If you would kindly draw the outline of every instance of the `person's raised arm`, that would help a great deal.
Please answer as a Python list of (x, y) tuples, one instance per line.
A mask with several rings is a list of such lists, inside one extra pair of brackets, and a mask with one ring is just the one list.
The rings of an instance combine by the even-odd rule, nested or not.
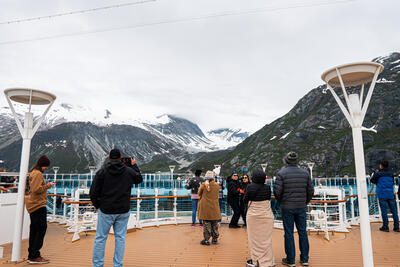
[(377, 184), (380, 177), (380, 174), (378, 170), (377, 169), (373, 175), (372, 176), (370, 180), (372, 182), (370, 183)]
[(135, 184), (139, 184), (143, 181), (143, 177), (142, 176), (139, 168), (137, 164), (136, 165), (136, 160), (133, 158), (131, 158), (131, 162), (132, 166), (131, 168), (132, 172), (131, 171), (132, 177), (132, 183)]
[(33, 172), (32, 174), (31, 172), (30, 187), (30, 191), (35, 194), (39, 194), (43, 193), (53, 186), (56, 183), (52, 182), (45, 184), (44, 181), (43, 175), (39, 172)]
[(198, 191), (198, 194), (201, 200), (202, 196), (202, 195), (205, 189), (205, 185), (203, 184), (201, 184)]

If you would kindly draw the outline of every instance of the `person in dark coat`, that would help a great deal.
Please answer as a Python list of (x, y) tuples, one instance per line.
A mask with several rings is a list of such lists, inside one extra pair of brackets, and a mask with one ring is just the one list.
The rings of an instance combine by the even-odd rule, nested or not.
[(244, 197), (244, 203), (248, 206), (247, 211), (247, 225), (248, 241), (250, 248), (251, 260), (247, 260), (247, 266), (270, 267), (275, 265), (274, 257), (272, 247), (272, 236), (274, 221), (274, 216), (272, 211), (270, 202), (271, 196), (271, 190), (270, 185), (265, 184), (266, 174), (260, 169), (255, 169), (252, 175), (252, 183), (247, 186)]
[(98, 209), (98, 216), (96, 234), (94, 241), (92, 262), (94, 267), (99, 267), (104, 265), (104, 255), (106, 242), (111, 226), (113, 227), (115, 238), (114, 261), (114, 266), (123, 266), (123, 258), (125, 247), (125, 241), (127, 230), (127, 226), (130, 215), (130, 201), (132, 185), (141, 183), (143, 179), (135, 159), (131, 158), (131, 163), (132, 167), (128, 167), (122, 162), (120, 150), (116, 149), (111, 149), (109, 157), (109, 161), (96, 174), (90, 189), (90, 198), (95, 208)]
[[(194, 227), (196, 223), (196, 219), (198, 207), (198, 204), (200, 197), (198, 194), (198, 191), (201, 184), (204, 180), (200, 175), (201, 175), (202, 171), (200, 170), (196, 170), (195, 173), (195, 177), (194, 177), (187, 181), (186, 188), (186, 189), (191, 190), (192, 208), (192, 225), (190, 226)], [(199, 219), (200, 226), (203, 226), (202, 221), (203, 220)]]
[(297, 154), (294, 152), (289, 152), (284, 159), (284, 163), (288, 165), (283, 168), (277, 173), (274, 185), (274, 194), (281, 207), (281, 212), (285, 235), (285, 246), (286, 258), (282, 258), (282, 264), (295, 267), (295, 247), (293, 234), (294, 230), (294, 224), (296, 224), (296, 228), (299, 236), (300, 256), (300, 262), (304, 265), (308, 265), (309, 255), (309, 244), (306, 227), (307, 227), (306, 218), (307, 205), (311, 200), (313, 196), (314, 190), (310, 174), (308, 171), (297, 166)]
[(247, 174), (245, 174), (242, 176), (242, 180), (240, 184), (240, 188), (239, 203), (242, 218), (244, 223), (243, 228), (246, 228), (246, 215), (247, 207), (245, 203), (244, 202), (244, 197), (246, 190), (247, 186), (251, 183)]
[(389, 232), (388, 221), (387, 209), (389, 208), (393, 216), (394, 226), (393, 230), (396, 232), (400, 232), (399, 227), (399, 221), (398, 214), (394, 192), (394, 176), (392, 172), (388, 168), (388, 161), (384, 160), (380, 162), (380, 168), (371, 178), (371, 182), (377, 186), (376, 191), (380, 207), (383, 224), (379, 231)]
[(238, 226), (238, 222), (241, 214), (239, 202), (240, 190), (240, 186), (238, 174), (234, 171), (233, 171), (229, 180), (228, 181), (228, 202), (231, 207), (233, 211), (233, 217), (232, 215), (231, 221), (229, 225), (229, 228), (240, 228), (240, 226)]

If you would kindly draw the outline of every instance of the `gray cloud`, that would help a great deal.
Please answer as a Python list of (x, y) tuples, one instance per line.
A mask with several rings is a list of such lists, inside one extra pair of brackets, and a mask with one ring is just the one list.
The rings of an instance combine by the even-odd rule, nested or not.
[[(320, 74), (328, 68), (342, 63), (367, 60), (399, 50), (398, 19), (397, 12), (400, 8), (400, 2), (393, 0), (374, 1), (370, 0), (322, 6), (282, 10), (235, 16), (231, 16), (86, 35), (0, 46), (0, 88), (19, 86), (37, 88), (54, 92), (58, 97), (59, 101), (108, 109), (114, 114), (129, 111), (137, 117), (169, 113), (192, 119), (205, 129), (220, 127), (239, 127), (254, 131), (276, 118), (286, 113), (308, 91), (321, 83)], [(0, 42), (85, 31), (89, 31), (221, 12), (292, 6), (302, 4), (325, 3), (330, 1), (280, 1), (206, 0), (198, 1), (160, 0), (152, 3), (106, 11), (10, 25), (0, 25)], [(3, 0), (0, 5), (0, 15), (2, 21), (107, 5), (110, 1), (27, 1)], [(0, 105), (5, 105), (5, 99), (1, 96)]]

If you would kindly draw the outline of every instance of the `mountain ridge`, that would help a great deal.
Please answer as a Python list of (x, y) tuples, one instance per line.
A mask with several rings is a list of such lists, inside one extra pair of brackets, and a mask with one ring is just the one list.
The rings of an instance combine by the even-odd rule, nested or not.
[[(285, 154), (290, 151), (295, 151), (299, 153), (299, 162), (300, 166), (306, 167), (306, 163), (310, 161), (316, 163), (314, 173), (331, 176), (347, 174), (354, 174), (352, 134), (349, 125), (337, 104), (329, 92), (324, 92), (327, 86), (321, 85), (310, 91), (298, 101), (292, 109), (281, 117), (263, 127), (247, 138), (231, 151), (210, 161), (206, 161), (201, 164), (194, 163), (191, 167), (210, 169), (215, 164), (223, 164), (222, 171), (227, 174), (231, 170), (245, 167), (252, 169), (259, 167), (261, 163), (268, 163), (267, 174), (274, 175), (283, 165), (282, 160)], [(384, 158), (389, 160), (392, 167), (397, 172), (400, 168), (400, 108), (398, 104), (400, 100), (400, 53), (394, 52), (387, 56), (376, 57), (372, 61), (384, 64), (384, 70), (378, 77), (377, 83), (364, 122), (365, 128), (373, 128), (377, 129), (377, 134), (367, 131), (363, 131), (363, 136), (367, 173), (376, 168), (380, 159)], [(355, 89), (350, 87), (350, 91)]]

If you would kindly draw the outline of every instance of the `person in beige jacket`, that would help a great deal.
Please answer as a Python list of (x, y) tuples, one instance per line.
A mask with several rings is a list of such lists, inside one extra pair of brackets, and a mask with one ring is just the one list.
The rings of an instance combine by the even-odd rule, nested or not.
[(205, 178), (206, 180), (200, 187), (198, 193), (200, 198), (198, 206), (198, 213), (199, 219), (203, 219), (203, 233), (204, 239), (199, 244), (206, 245), (210, 245), (209, 239), (212, 237), (212, 243), (217, 245), (219, 236), (218, 227), (218, 222), (221, 218), (221, 214), (219, 204), (219, 185), (214, 180), (214, 173), (211, 171), (207, 171)]
[(46, 184), (42, 173), (47, 169), (50, 164), (50, 160), (44, 155), (40, 157), (35, 166), (31, 169), (28, 180), (28, 193), (25, 197), (26, 208), (30, 216), (30, 226), (28, 256), (28, 264), (45, 264), (50, 262), (41, 256), (40, 251), (43, 245), (44, 238), (47, 228), (47, 214), (46, 210), (47, 200), (47, 190), (56, 184), (52, 182)]

